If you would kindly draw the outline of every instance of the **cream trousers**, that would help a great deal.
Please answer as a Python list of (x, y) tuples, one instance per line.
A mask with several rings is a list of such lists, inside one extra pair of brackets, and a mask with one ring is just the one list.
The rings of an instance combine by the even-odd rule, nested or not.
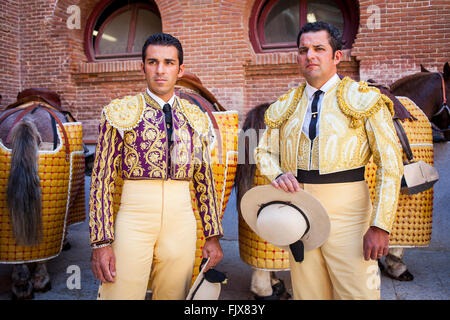
[(329, 239), (319, 248), (305, 252), (304, 261), (300, 263), (296, 262), (290, 253), (290, 259), (291, 275), (294, 299), (308, 300), (325, 299), (366, 299), (375, 300), (380, 299), (380, 276), (377, 262), (373, 260), (365, 261), (363, 254), (363, 237), (369, 227), (370, 216), (372, 209), (369, 191), (365, 181), (334, 184), (304, 184), (304, 190), (315, 196), (327, 210), (331, 224)]
[(185, 299), (190, 287), (195, 258), (196, 240), (196, 222), (192, 207), (188, 181), (162, 180), (125, 180), (123, 188), (120, 207), (115, 223), (115, 240), (112, 245), (116, 260), (116, 275), (114, 283), (101, 283), (97, 299), (144, 299), (150, 276), (152, 287), (152, 299), (179, 300)]

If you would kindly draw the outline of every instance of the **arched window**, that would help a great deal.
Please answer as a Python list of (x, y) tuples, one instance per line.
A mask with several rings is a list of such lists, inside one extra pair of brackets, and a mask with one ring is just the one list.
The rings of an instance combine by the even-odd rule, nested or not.
[(351, 0), (257, 0), (254, 5), (250, 19), (250, 38), (256, 53), (275, 51), (290, 51), (296, 49), (296, 42), (298, 33), (301, 27), (308, 22), (324, 21), (335, 25), (341, 32), (345, 43), (343, 48), (351, 48), (358, 29), (359, 21), (359, 11), (357, 1)]
[(141, 56), (142, 47), (145, 41), (151, 34), (162, 31), (162, 27), (161, 18), (157, 7), (153, 2), (146, 0), (137, 1), (123, 0), (105, 0), (100, 2), (94, 10), (89, 18), (85, 32), (85, 50), (89, 60), (90, 61), (114, 59), (135, 58)]

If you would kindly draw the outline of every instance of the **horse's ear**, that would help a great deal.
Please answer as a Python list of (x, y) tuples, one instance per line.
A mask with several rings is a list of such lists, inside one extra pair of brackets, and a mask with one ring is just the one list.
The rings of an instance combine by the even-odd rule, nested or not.
[(429, 72), (421, 63), (420, 65), (421, 71), (419, 72)]
[(450, 66), (448, 62), (446, 62), (443, 69), (444, 77), (445, 80), (449, 80), (450, 78)]

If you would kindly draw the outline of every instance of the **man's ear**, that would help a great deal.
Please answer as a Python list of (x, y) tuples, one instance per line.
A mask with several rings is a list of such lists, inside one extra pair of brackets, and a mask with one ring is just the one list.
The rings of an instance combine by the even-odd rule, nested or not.
[(144, 74), (145, 74), (145, 71), (144, 64), (145, 63), (141, 62), (141, 68)]
[(340, 50), (336, 50), (335, 54), (334, 55), (334, 61), (335, 65), (339, 64), (341, 61), (343, 56), (343, 52)]
[(184, 75), (185, 65), (183, 64), (179, 66), (178, 79), (179, 79)]

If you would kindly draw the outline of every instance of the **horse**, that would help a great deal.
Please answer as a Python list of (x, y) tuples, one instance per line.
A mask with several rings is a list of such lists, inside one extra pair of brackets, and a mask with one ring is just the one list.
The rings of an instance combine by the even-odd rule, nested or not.
[(0, 115), (0, 216), (8, 221), (0, 231), (2, 238), (5, 242), (0, 249), (0, 263), (13, 264), (12, 281), (12, 299), (32, 299), (35, 292), (44, 292), (51, 289), (51, 281), (47, 270), (46, 261), (57, 256), (61, 250), (66, 250), (71, 246), (65, 240), (68, 225), (84, 220), (84, 155), (81, 126), (68, 112), (61, 110), (61, 100), (55, 92), (40, 88), (30, 88), (19, 93), (16, 102), (8, 106)]
[(389, 89), (392, 94), (396, 96), (406, 96), (415, 102), (422, 110), (432, 124), (433, 130), (435, 132), (434, 139), (437, 142), (450, 140), (450, 109), (447, 103), (447, 98), (450, 94), (450, 66), (447, 61), (443, 67), (443, 72), (430, 72), (421, 65), (421, 72), (407, 76), (396, 81), (392, 84)]
[[(269, 244), (258, 236), (248, 227), (239, 213), (239, 244), (241, 259), (252, 267), (253, 271), (250, 289), (256, 299), (274, 300), (286, 297), (285, 289), (280, 279), (276, 278), (274, 271), (289, 270), (288, 252), (275, 247), (268, 248)], [(409, 139), (414, 135), (415, 143), (411, 145), (416, 159), (426, 161), (432, 164), (433, 159), (432, 154), (433, 150), (431, 134), (431, 126), (428, 119), (414, 102), (404, 97), (397, 99), (387, 90), (380, 90), (394, 99), (394, 107), (397, 118), (402, 121)], [(256, 185), (269, 184), (268, 179), (262, 176), (254, 163), (245, 161), (245, 164), (238, 164), (235, 183), (237, 194), (237, 209), (240, 213), (240, 201), (247, 190)], [(437, 81), (439, 75), (428, 74), (424, 76), (409, 77), (397, 81), (398, 86), (406, 87), (406, 83), (413, 82), (409, 87), (426, 94), (428, 101), (435, 101), (427, 105), (428, 109), (434, 110), (440, 101), (435, 96), (441, 87), (441, 81)], [(243, 127), (243, 135), (247, 129), (257, 129), (257, 132), (266, 128), (264, 121), (264, 114), (270, 103), (264, 103), (253, 108), (247, 113)], [(262, 245), (266, 251), (273, 251), (272, 256), (278, 256), (278, 264), (266, 264), (257, 257), (254, 253)], [(396, 224), (405, 217), (404, 211), (411, 210), (407, 203), (413, 196), (400, 195)], [(366, 167), (366, 177), (373, 200), (374, 195), (374, 184), (376, 167), (372, 160)], [(391, 236), (391, 241), (401, 248), (390, 249), (390, 253), (395, 254), (401, 262), (402, 240), (398, 228)], [(426, 208), (432, 207), (432, 189), (424, 192), (415, 197), (414, 201), (428, 201)], [(423, 245), (431, 238), (431, 213), (426, 213), (429, 218)], [(246, 146), (245, 153), (252, 156), (255, 146)], [(448, 64), (445, 65), (443, 78), (447, 80)], [(407, 280), (411, 280), (409, 270), (404, 276)], [(424, 139), (425, 143), (417, 143), (419, 139)], [(428, 111), (432, 118), (434, 111)], [(423, 81), (425, 76), (430, 82)], [(417, 84), (421, 84), (424, 88), (419, 88)]]

